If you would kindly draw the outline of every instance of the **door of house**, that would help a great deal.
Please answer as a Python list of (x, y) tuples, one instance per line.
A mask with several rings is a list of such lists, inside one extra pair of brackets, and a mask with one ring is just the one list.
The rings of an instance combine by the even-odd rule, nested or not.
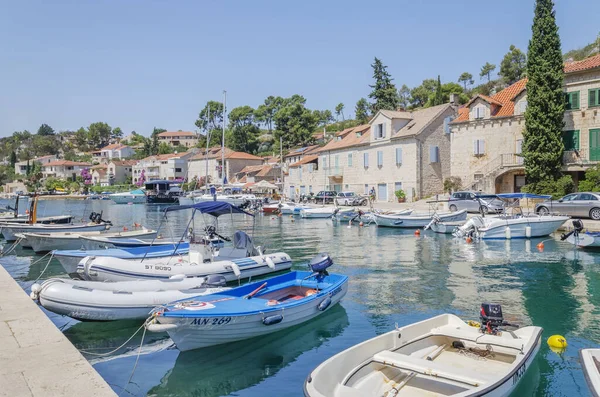
[(526, 179), (525, 175), (515, 175), (514, 178), (514, 192), (521, 192), (521, 188), (526, 184)]
[(290, 199), (294, 199), (295, 197), (295, 188), (294, 186), (290, 186), (289, 189), (289, 197)]
[(387, 201), (387, 184), (378, 184), (378, 191), (377, 200), (383, 202), (383, 201)]
[(589, 151), (590, 149), (589, 158), (590, 161), (600, 161), (600, 129), (589, 129)]

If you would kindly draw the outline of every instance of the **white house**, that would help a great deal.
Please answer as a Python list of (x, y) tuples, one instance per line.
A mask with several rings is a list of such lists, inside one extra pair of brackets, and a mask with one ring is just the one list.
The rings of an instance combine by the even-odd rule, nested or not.
[(171, 146), (184, 146), (188, 148), (195, 147), (198, 143), (198, 136), (195, 132), (178, 131), (176, 132), (165, 132), (158, 134), (158, 139), (159, 143), (166, 143)]
[(56, 160), (42, 165), (42, 173), (44, 178), (53, 177), (63, 179), (75, 180), (77, 176), (80, 176), (82, 169), (89, 168), (93, 165), (83, 162), (79, 162), (64, 160)]
[(134, 183), (138, 182), (141, 177), (142, 171), (144, 171), (144, 176), (146, 181), (155, 180), (186, 180), (188, 171), (188, 159), (193, 156), (194, 152), (188, 151), (188, 152), (168, 154), (150, 156), (143, 159), (133, 166), (133, 176), (132, 178)]
[(191, 179), (195, 177), (199, 180), (204, 177), (208, 173), (209, 182), (214, 183), (221, 183), (224, 175), (226, 175), (229, 182), (233, 182), (235, 175), (247, 166), (263, 165), (263, 158), (244, 152), (235, 152), (228, 148), (224, 149), (225, 166), (224, 169), (225, 173), (223, 174), (222, 160), (223, 154), (220, 147), (214, 147), (205, 152), (199, 153), (192, 157), (189, 162), (189, 172), (188, 178)]
[(93, 160), (101, 163), (106, 164), (114, 159), (115, 160), (120, 160), (132, 157), (135, 153), (134, 149), (126, 145), (119, 143), (115, 143), (104, 147), (97, 151), (93, 152)]
[(15, 175), (25, 175), (27, 172), (27, 164), (29, 163), (31, 167), (34, 161), (41, 165), (44, 165), (57, 160), (59, 158), (55, 155), (44, 156), (35, 158), (29, 161), (23, 161), (15, 163)]

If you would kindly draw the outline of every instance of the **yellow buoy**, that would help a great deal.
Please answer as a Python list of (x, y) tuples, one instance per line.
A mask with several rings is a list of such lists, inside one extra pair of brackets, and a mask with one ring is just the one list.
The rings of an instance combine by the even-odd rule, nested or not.
[(560, 349), (561, 350), (566, 348), (568, 344), (566, 340), (563, 336), (559, 335), (553, 335), (548, 338), (547, 342), (550, 348)]

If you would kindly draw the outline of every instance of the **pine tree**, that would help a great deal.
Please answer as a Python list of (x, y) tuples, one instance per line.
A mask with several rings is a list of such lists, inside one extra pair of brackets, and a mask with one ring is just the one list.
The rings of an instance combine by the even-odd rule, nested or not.
[(444, 103), (444, 101), (440, 77), (438, 74), (438, 76), (435, 93), (432, 104), (432, 106), (435, 106), (440, 105)]
[(526, 88), (528, 105), (525, 114), (525, 124), (523, 148), (523, 154), (528, 184), (533, 185), (530, 191), (535, 192), (537, 183), (552, 180), (560, 176), (564, 146), (562, 139), (563, 119), (565, 108), (563, 88), (563, 79), (564, 75), (561, 46), (553, 8), (553, 0), (537, 0), (532, 30), (533, 34), (529, 44), (527, 60), (527, 70), (528, 80)]
[(397, 110), (399, 103), (398, 93), (390, 74), (387, 72), (387, 68), (379, 59), (375, 57), (374, 64), (371, 65), (373, 69), (373, 77), (375, 81), (375, 84), (369, 86), (374, 90), (368, 95), (374, 102), (372, 106), (372, 111), (374, 115), (380, 109), (391, 110)]

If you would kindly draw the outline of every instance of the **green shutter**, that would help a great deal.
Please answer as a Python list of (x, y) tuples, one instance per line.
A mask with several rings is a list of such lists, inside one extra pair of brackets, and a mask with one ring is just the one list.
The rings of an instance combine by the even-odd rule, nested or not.
[(599, 106), (600, 104), (600, 97), (599, 99), (600, 93), (600, 89), (591, 89), (589, 90), (588, 99), (588, 106), (591, 107)]
[(580, 146), (579, 145), (579, 130), (575, 130), (574, 132), (573, 130), (573, 149), (575, 150), (579, 150)]
[(563, 134), (563, 140), (565, 148), (565, 150), (578, 150), (579, 148), (579, 130), (570, 130), (568, 131), (564, 131)]
[(572, 101), (571, 109), (579, 109), (580, 107), (579, 91), (575, 92), (574, 91), (571, 95)]

